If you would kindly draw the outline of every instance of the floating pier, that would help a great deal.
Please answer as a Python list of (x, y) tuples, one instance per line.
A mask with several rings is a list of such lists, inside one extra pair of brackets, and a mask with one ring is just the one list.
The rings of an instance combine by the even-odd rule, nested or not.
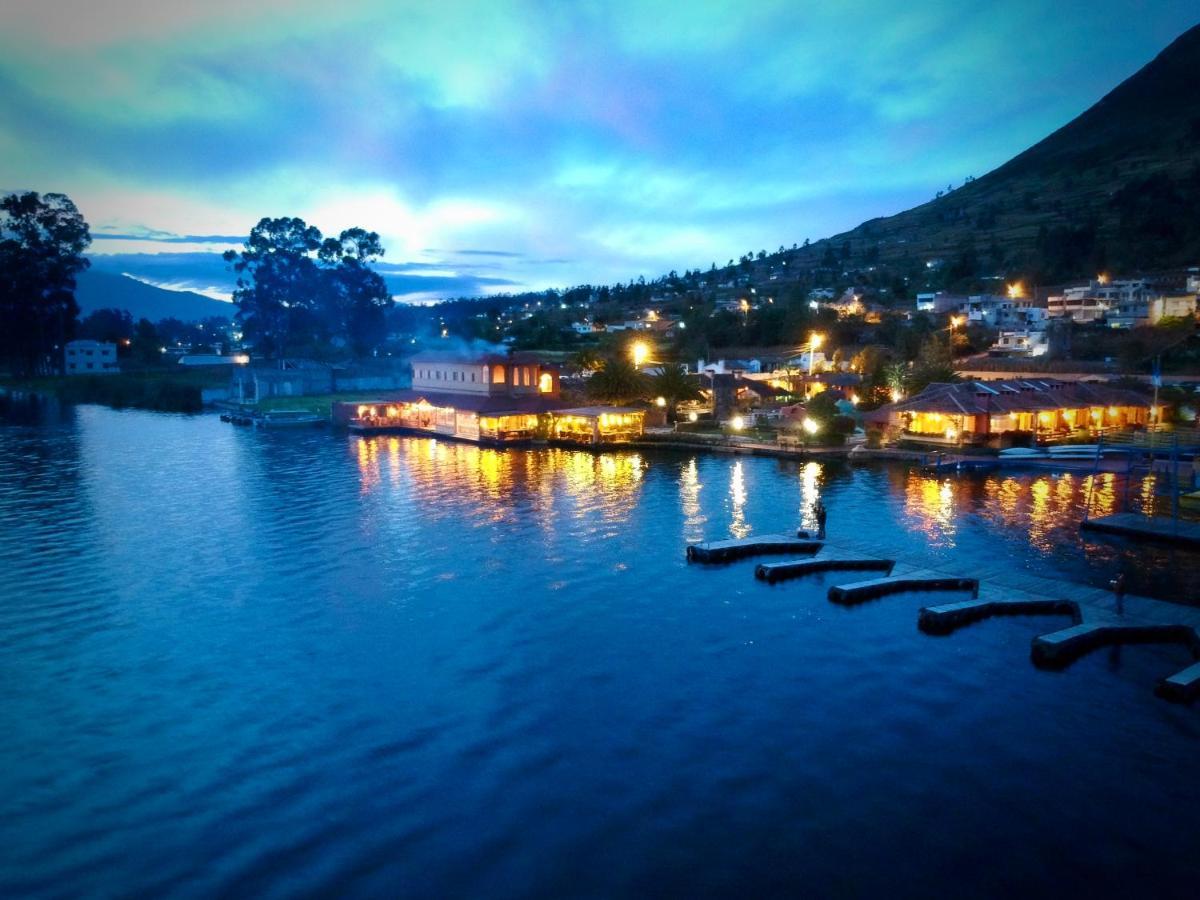
[(790, 553), (815, 553), (822, 548), (823, 542), (777, 534), (706, 542), (687, 545), (686, 552), (688, 561), (712, 563), (726, 562), (753, 556)]
[(948, 634), (960, 627), (998, 615), (1068, 615), (1077, 624), (1083, 620), (1078, 603), (1066, 600), (1022, 599), (992, 600), (973, 599), (963, 602), (922, 608), (918, 615), (918, 627), (924, 632), (930, 634)]
[(1110, 515), (1086, 519), (1081, 524), (1081, 528), (1131, 538), (1196, 546), (1200, 546), (1200, 523), (1175, 520), (1163, 517), (1148, 517), (1130, 513), (1118, 513)]
[(1200, 661), (1189, 666), (1178, 673), (1160, 681), (1156, 689), (1156, 693), (1165, 699), (1180, 702), (1186, 702), (1200, 694)]
[(976, 578), (950, 577), (933, 577), (894, 576), (878, 579), (829, 587), (828, 597), (831, 601), (845, 605), (853, 604), (890, 594), (912, 591), (970, 591), (974, 597), (978, 595), (979, 583)]
[(1196, 632), (1191, 626), (1172, 624), (1126, 624), (1098, 621), (1075, 625), (1069, 628), (1036, 637), (1033, 642), (1031, 655), (1035, 665), (1044, 668), (1063, 668), (1080, 657), (1102, 646), (1157, 643), (1177, 643), (1190, 647), (1195, 654), (1200, 647)]
[(819, 557), (814, 559), (759, 564), (755, 570), (756, 577), (772, 584), (780, 581), (826, 571), (882, 571), (890, 574), (896, 561), (870, 558), (851, 558)]

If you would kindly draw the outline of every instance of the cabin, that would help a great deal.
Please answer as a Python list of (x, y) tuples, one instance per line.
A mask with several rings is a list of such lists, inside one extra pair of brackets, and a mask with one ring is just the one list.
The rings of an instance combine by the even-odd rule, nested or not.
[(933, 383), (912, 398), (889, 404), (864, 415), (867, 423), (883, 430), (889, 438), (953, 445), (998, 442), (1009, 432), (1027, 433), (1035, 441), (1047, 441), (1083, 434), (1096, 435), (1115, 430), (1144, 427), (1161, 417), (1149, 398), (1135, 392), (1099, 384), (1047, 380)]
[(609, 407), (599, 406), (562, 409), (551, 414), (550, 439), (557, 442), (589, 445), (593, 446), (624, 443), (641, 438), (644, 430), (646, 410), (626, 407)]

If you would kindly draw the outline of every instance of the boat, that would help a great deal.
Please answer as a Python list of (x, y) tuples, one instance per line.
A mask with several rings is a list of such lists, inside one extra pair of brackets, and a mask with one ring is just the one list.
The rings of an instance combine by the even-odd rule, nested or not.
[(1014, 447), (999, 451), (998, 457), (1003, 460), (1022, 459), (1046, 459), (1048, 455), (1045, 450), (1038, 448)]
[(263, 412), (254, 422), (259, 427), (286, 427), (324, 424), (325, 420), (322, 416), (310, 410), (277, 410)]

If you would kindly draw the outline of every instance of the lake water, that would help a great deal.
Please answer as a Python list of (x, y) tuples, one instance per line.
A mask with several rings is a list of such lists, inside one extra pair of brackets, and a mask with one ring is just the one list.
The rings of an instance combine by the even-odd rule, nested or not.
[[(1194, 597), (1196, 556), (1080, 543), (1077, 523), (1086, 480), (1073, 476), (931, 478), (899, 466), (861, 468), (684, 454), (497, 451), (419, 438), (357, 438), (321, 430), (266, 434), (197, 418), (83, 407), (0, 429), (0, 896), (477, 896), (748, 895), (970, 897), (1077, 894), (1195, 897), (1200, 865), (1200, 713), (1153, 697), (1154, 681), (1189, 662), (1181, 647), (1136, 647), (1093, 654), (1060, 674), (1031, 667), (1030, 638), (1061, 619), (996, 619), (939, 639), (918, 633), (915, 614), (930, 596), (895, 596), (847, 610), (825, 600), (833, 575), (769, 587), (752, 578), (753, 562), (710, 568), (684, 562), (686, 541), (796, 528), (819, 495), (830, 509), (831, 539), (848, 532), (912, 559), (1020, 568), (1100, 583), (1125, 566), (1135, 590)], [(1125, 488), (1109, 477), (1095, 486), (1099, 504), (1115, 503)]]

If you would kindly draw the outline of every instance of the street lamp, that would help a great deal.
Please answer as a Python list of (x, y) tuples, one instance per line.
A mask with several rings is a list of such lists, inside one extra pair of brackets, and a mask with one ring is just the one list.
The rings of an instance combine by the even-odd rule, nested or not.
[(822, 344), (824, 340), (824, 335), (815, 332), (810, 336), (809, 353), (809, 358), (808, 375), (811, 377), (813, 373), (813, 368), (815, 357), (815, 352)]
[(644, 341), (634, 341), (630, 348), (630, 355), (635, 366), (640, 367), (649, 359), (649, 347)]

